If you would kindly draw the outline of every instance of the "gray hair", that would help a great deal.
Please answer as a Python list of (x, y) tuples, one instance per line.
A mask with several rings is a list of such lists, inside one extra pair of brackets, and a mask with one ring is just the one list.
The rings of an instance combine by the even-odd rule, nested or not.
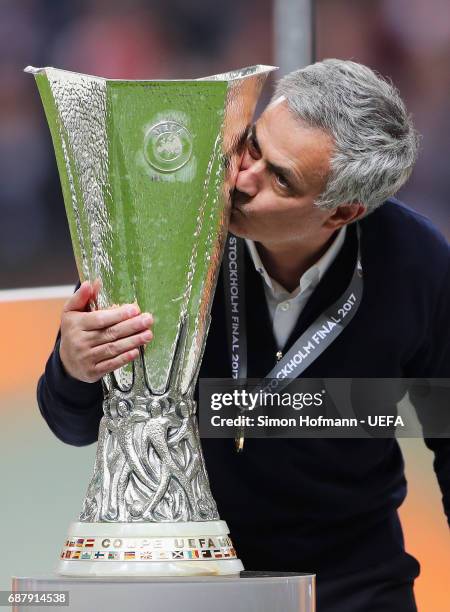
[(317, 205), (326, 208), (335, 208), (341, 204), (359, 202), (365, 205), (370, 212), (401, 188), (410, 175), (416, 160), (419, 138), (398, 92), (393, 85), (376, 74), (366, 66), (350, 61), (327, 59), (291, 73), (282, 78), (277, 85), (273, 100), (284, 95), (288, 107), (295, 116), (313, 127), (322, 129), (331, 135), (334, 141), (334, 151), (331, 157), (331, 169), (325, 190), (316, 201)]

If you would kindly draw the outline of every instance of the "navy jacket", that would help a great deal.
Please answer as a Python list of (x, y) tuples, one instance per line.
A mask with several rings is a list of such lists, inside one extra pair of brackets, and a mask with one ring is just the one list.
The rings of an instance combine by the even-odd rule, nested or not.
[[(227, 521), (239, 555), (248, 569), (320, 572), (323, 576), (352, 571), (404, 554), (403, 539), (397, 511), (406, 494), (403, 460), (397, 441), (393, 439), (247, 439), (243, 453), (237, 456), (231, 439), (203, 439), (203, 448), (212, 489), (221, 517)], [(364, 274), (364, 293), (360, 307), (353, 320), (328, 349), (303, 373), (312, 378), (353, 377), (448, 377), (450, 373), (450, 310), (449, 245), (428, 219), (392, 199), (362, 221), (361, 249)], [(89, 384), (74, 380), (65, 374), (59, 360), (59, 337), (38, 385), (38, 399), (41, 413), (56, 436), (67, 443), (81, 446), (95, 442), (102, 413), (102, 392), (100, 383)], [(246, 286), (248, 341), (248, 377), (264, 377), (274, 365), (277, 348), (272, 331), (261, 279), (247, 254), (246, 267)], [(286, 346), (285, 351), (322, 311), (339, 298), (349, 284), (356, 260), (357, 244), (355, 227), (350, 226), (342, 249), (307, 303)], [(212, 322), (199, 377), (230, 378), (222, 287), (220, 279), (212, 311)], [(442, 489), (445, 509), (450, 519), (450, 439), (426, 439), (427, 444), (435, 453), (435, 469)]]

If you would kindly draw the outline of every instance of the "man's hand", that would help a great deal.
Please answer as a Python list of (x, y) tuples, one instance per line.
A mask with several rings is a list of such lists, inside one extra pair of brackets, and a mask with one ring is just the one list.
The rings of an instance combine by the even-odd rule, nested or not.
[(126, 364), (136, 358), (139, 353), (138, 347), (147, 344), (153, 337), (150, 327), (153, 323), (153, 316), (148, 313), (141, 313), (137, 304), (129, 304), (104, 310), (88, 311), (89, 301), (96, 301), (97, 285), (85, 281), (64, 306), (61, 323), (60, 357), (66, 372), (71, 376), (79, 380), (90, 383), (98, 381), (102, 376)]

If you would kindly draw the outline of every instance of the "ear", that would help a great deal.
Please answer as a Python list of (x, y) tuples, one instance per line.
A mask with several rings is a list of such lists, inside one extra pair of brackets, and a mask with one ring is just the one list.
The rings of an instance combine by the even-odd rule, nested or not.
[(346, 225), (355, 221), (366, 213), (366, 207), (360, 203), (353, 203), (349, 204), (342, 204), (333, 210), (325, 223), (325, 227), (329, 229), (336, 230)]

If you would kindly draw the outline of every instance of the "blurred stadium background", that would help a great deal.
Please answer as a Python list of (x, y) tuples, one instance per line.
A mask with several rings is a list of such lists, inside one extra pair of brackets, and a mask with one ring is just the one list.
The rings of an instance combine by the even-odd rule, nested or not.
[[(94, 448), (74, 449), (55, 440), (38, 414), (34, 390), (57, 330), (63, 299), (29, 300), (5, 291), (17, 288), (75, 284), (76, 274), (52, 146), (34, 80), (21, 71), (28, 64), (47, 65), (114, 78), (193, 78), (256, 63), (276, 63), (273, 29), (274, 0), (229, 0), (220, 3), (207, 0), (71, 0), (0, 0), (0, 313), (2, 345), (0, 374), (1, 412), (0, 442), (1, 446), (0, 589), (9, 589), (11, 575), (48, 574), (54, 566), (68, 523), (77, 515), (93, 464)], [(450, 5), (444, 0), (316, 0), (316, 56), (354, 59), (373, 67), (396, 83), (422, 136), (421, 154), (415, 172), (399, 197), (429, 217), (450, 238), (450, 219), (448, 211), (450, 139), (448, 106), (450, 87)], [(401, 512), (409, 551), (420, 560), (423, 570), (415, 588), (420, 612), (445, 612), (449, 610), (448, 585), (450, 562), (448, 531), (432, 466), (432, 457), (420, 439), (403, 441), (410, 491)], [(261, 108), (270, 95), (270, 83), (261, 101)]]

